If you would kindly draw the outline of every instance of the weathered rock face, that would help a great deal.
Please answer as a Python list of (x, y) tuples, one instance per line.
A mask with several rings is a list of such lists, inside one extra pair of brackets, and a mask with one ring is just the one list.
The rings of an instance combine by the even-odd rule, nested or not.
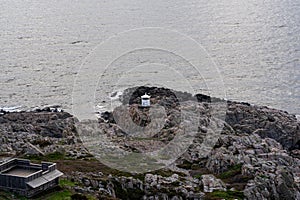
[[(284, 199), (287, 194), (290, 199), (297, 199), (299, 194), (299, 185), (297, 185), (297, 177), (299, 176), (300, 168), (300, 160), (296, 159), (289, 155), (287, 151), (283, 149), (281, 144), (270, 138), (262, 138), (256, 134), (251, 135), (237, 136), (226, 136), (219, 141), (219, 147), (214, 149), (209, 156), (206, 163), (206, 167), (211, 171), (217, 174), (224, 174), (228, 173), (228, 176), (236, 177), (235, 181), (237, 184), (239, 178), (247, 178), (248, 180), (244, 186), (244, 193), (246, 198), (251, 199)], [(289, 188), (289, 193), (282, 194), (282, 187)], [(240, 164), (240, 169), (232, 170), (232, 166), (236, 166)], [(225, 177), (225, 179), (229, 179), (233, 177)]]
[(291, 115), (286, 112), (259, 106), (251, 106), (248, 104), (237, 103), (233, 102), (228, 102), (228, 109), (226, 117), (226, 122), (234, 129), (236, 133), (245, 133), (250, 134), (254, 133), (258, 134), (261, 138), (270, 138), (274, 139), (278, 142), (287, 150), (299, 149), (300, 133), (300, 127), (299, 123), (294, 115)]
[(274, 199), (278, 200), (285, 199), (299, 199), (300, 196), (299, 187), (295, 185), (294, 179), (292, 174), (283, 169), (275, 169), (275, 172), (276, 176), (274, 175), (273, 177), (269, 178), (271, 176), (258, 176), (254, 178), (254, 180), (249, 181), (245, 190), (244, 191), (245, 196), (249, 199), (253, 199), (257, 200), (262, 199)]
[[(182, 159), (187, 161), (194, 167), (202, 167), (213, 173), (223, 176), (227, 182), (227, 187), (237, 188), (244, 191), (245, 198), (250, 199), (254, 198), (261, 199), (282, 199), (286, 198), (295, 199), (299, 199), (299, 182), (300, 170), (299, 151), (300, 125), (295, 116), (289, 114), (283, 111), (257, 106), (252, 106), (246, 103), (228, 102), (228, 108), (225, 119), (223, 132), (211, 153), (205, 158), (201, 157), (201, 153), (198, 149), (203, 141), (198, 135), (187, 152), (178, 162), (182, 164)], [(180, 114), (178, 103), (177, 93), (173, 93), (169, 90), (142, 87), (141, 90), (135, 88), (134, 92), (130, 91), (124, 95), (123, 102), (129, 102), (132, 106), (140, 103), (139, 97), (146, 92), (154, 96), (154, 100), (152, 102), (160, 104), (164, 98), (164, 94), (176, 103), (169, 102), (166, 107), (167, 117), (173, 116), (170, 111), (175, 109)], [(207, 125), (212, 119), (209, 111), (209, 107), (206, 103), (211, 101), (211, 99), (200, 95), (196, 95), (198, 102), (202, 107), (198, 112), (202, 114), (201, 124)], [(175, 123), (170, 130), (167, 125), (164, 128), (166, 135), (175, 134), (178, 129), (174, 132)], [(180, 100), (184, 100), (189, 101), (196, 99), (191, 96), (180, 93)], [(198, 128), (203, 133), (207, 133), (206, 125)], [(202, 177), (202, 184), (209, 182), (206, 176)], [(282, 193), (282, 188), (288, 188), (289, 192)], [(290, 174), (286, 178), (282, 178), (282, 174)], [(228, 176), (224, 176), (227, 173), (232, 176), (232, 181)], [(155, 92), (161, 96), (156, 99)], [(233, 168), (238, 165), (239, 170)], [(204, 192), (210, 190), (206, 188)], [(127, 95), (132, 93), (132, 96)], [(215, 183), (218, 181), (211, 181)], [(260, 177), (266, 177), (265, 179)]]
[(145, 174), (145, 180), (141, 180), (138, 178), (121, 176), (117, 177), (110, 175), (105, 179), (103, 174), (84, 173), (80, 173), (76, 172), (69, 176), (69, 179), (72, 179), (82, 184), (84, 187), (76, 187), (77, 190), (83, 193), (98, 193), (99, 196), (107, 195), (121, 199), (203, 199), (205, 194), (201, 192), (192, 190), (193, 188), (197, 188), (201, 185), (199, 179), (186, 179), (185, 181), (179, 180), (180, 176), (177, 174), (173, 174), (167, 177), (155, 174)]
[[(123, 96), (121, 96), (121, 101), (125, 104), (118, 107), (111, 113), (107, 112), (103, 113), (101, 122), (107, 122), (111, 124), (111, 127), (105, 127), (103, 131), (113, 140), (119, 141), (126, 136), (126, 143), (123, 142), (118, 144), (124, 149), (131, 150), (135, 152), (147, 152), (157, 150), (171, 141), (177, 134), (185, 134), (186, 127), (193, 127), (196, 122), (202, 125), (199, 128), (201, 132), (206, 133), (209, 124), (211, 119), (211, 105), (207, 102), (211, 101), (210, 97), (203, 95), (199, 95), (193, 96), (187, 93), (174, 91), (168, 89), (151, 87), (153, 88), (142, 87), (138, 88), (132, 88), (125, 91)], [(146, 93), (151, 95), (151, 108), (140, 108), (141, 99), (140, 97)], [(146, 129), (142, 129), (145, 134), (140, 137), (146, 137), (149, 139), (145, 141), (139, 140), (130, 140), (133, 138), (139, 136), (139, 131), (141, 127)], [(193, 115), (201, 113), (200, 114), (199, 122), (195, 121), (189, 120)], [(203, 140), (203, 134), (199, 133), (197, 138), (198, 142)], [(196, 133), (199, 125), (195, 125)], [(127, 145), (123, 147), (122, 143)], [(181, 124), (185, 123), (185, 126)]]
[[(57, 151), (62, 152), (66, 152), (72, 157), (76, 157), (79, 155), (85, 156), (89, 153), (83, 148), (81, 144), (77, 144), (77, 140), (75, 124), (75, 119), (69, 113), (63, 112), (54, 112), (49, 108), (46, 109), (29, 112), (14, 112), (10, 113), (6, 112), (0, 115), (0, 154), (9, 155), (17, 155), (21, 154), (36, 155), (43, 155), (48, 153), (52, 153)], [(75, 150), (79, 153), (74, 153)]]
[(8, 113), (0, 115), (0, 120), (1, 130), (4, 131), (18, 133), (27, 132), (33, 134), (41, 135), (45, 137), (52, 137), (59, 138), (63, 137), (64, 131), (74, 131), (74, 127), (73, 124), (75, 123), (69, 120), (73, 120), (71, 114), (64, 112), (56, 112), (56, 113), (44, 111), (42, 112), (30, 112)]
[(208, 174), (206, 175), (202, 175), (203, 189), (204, 192), (212, 192), (217, 190), (218, 191), (226, 191), (226, 187), (225, 183), (224, 183), (219, 179), (217, 179), (214, 175)]
[[(128, 174), (112, 173), (108, 176), (107, 171), (92, 172), (82, 171), (80, 167), (78, 171), (66, 172), (67, 179), (80, 183), (71, 189), (81, 193), (93, 194), (101, 199), (107, 198), (132, 199), (220, 199), (220, 194), (233, 199), (283, 199), (296, 200), (300, 199), (300, 125), (295, 116), (289, 114), (283, 111), (257, 106), (252, 106), (246, 103), (227, 102), (228, 106), (225, 121), (216, 121), (212, 116), (211, 110), (213, 101), (222, 101), (203, 95), (193, 95), (186, 93), (173, 91), (168, 89), (140, 87), (126, 90), (121, 98), (124, 104), (114, 110), (114, 113), (107, 112), (103, 113), (98, 125), (106, 136), (123, 149), (130, 152), (145, 152), (154, 151), (169, 143), (176, 135), (183, 133), (183, 128), (179, 125), (182, 121), (180, 116), (183, 109), (192, 111), (200, 114), (198, 131), (193, 143), (189, 148), (173, 165), (169, 166), (167, 175), (160, 172), (149, 172), (145, 174)], [(8, 113), (0, 115), (0, 154), (45, 154), (63, 150), (68, 159), (78, 159), (85, 158), (90, 155), (80, 142), (74, 125), (75, 120), (70, 114), (63, 112), (53, 112), (49, 109), (36, 112)], [(153, 114), (164, 119), (161, 131), (148, 136), (148, 140), (136, 140), (125, 131), (120, 128), (119, 123), (127, 124), (132, 122), (137, 128), (150, 126), (155, 123), (160, 124), (151, 118), (149, 109), (139, 109), (140, 97), (146, 93), (150, 95), (152, 106), (159, 105), (164, 108), (164, 115), (160, 116), (158, 111)], [(201, 148), (204, 136), (210, 134), (212, 130), (207, 126), (212, 123), (224, 126), (213, 147), (209, 153), (203, 156)], [(129, 111), (128, 117), (122, 118), (125, 110)]]

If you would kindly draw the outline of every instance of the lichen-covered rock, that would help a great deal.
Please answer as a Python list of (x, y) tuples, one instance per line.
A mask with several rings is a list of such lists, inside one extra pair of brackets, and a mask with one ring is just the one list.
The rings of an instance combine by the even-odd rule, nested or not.
[(0, 155), (9, 155), (11, 156), (23, 154), (34, 155), (43, 155), (59, 151), (67, 152), (68, 155), (74, 158), (84, 157), (90, 155), (77, 140), (75, 124), (76, 119), (71, 115), (69, 113), (56, 111), (50, 108), (46, 108), (44, 109), (38, 109), (37, 111), (23, 112), (6, 112), (0, 115)]
[(202, 179), (203, 187), (204, 192), (212, 192), (217, 190), (218, 191), (226, 191), (226, 187), (225, 183), (222, 182), (222, 180), (218, 179), (213, 175), (211, 174), (207, 174), (209, 175), (202, 175)]
[[(222, 101), (228, 104), (225, 120), (212, 117), (213, 101), (221, 101), (205, 95), (194, 95), (162, 88), (139, 87), (126, 90), (121, 98), (122, 104), (112, 112), (102, 112), (102, 118), (95, 122), (100, 134), (105, 135), (115, 145), (125, 151), (138, 153), (155, 151), (170, 143), (176, 135), (184, 133), (185, 129), (181, 126), (182, 120), (181, 115), (183, 110), (191, 112), (185, 120), (191, 123), (192, 114), (199, 114), (199, 121), (197, 133), (187, 151), (173, 164), (167, 167), (168, 173), (150, 172), (143, 174), (127, 174), (123, 176), (121, 172), (105, 169), (98, 172), (76, 171), (66, 171), (66, 179), (79, 183), (71, 188), (76, 192), (91, 194), (100, 199), (108, 198), (133, 199), (204, 199), (215, 194), (224, 194), (230, 199), (271, 199), (283, 199), (296, 200), (300, 199), (300, 124), (295, 116), (279, 110), (243, 103)], [(59, 152), (69, 159), (77, 160), (84, 159), (87, 163), (90, 155), (79, 137), (75, 128), (76, 119), (66, 112), (59, 112), (49, 108), (28, 112), (12, 113), (0, 112), (0, 154), (15, 156), (15, 155), (32, 154), (36, 156), (55, 152)], [(153, 133), (149, 133), (147, 140), (136, 139), (138, 131), (131, 134), (121, 128), (118, 123), (129, 124), (134, 123), (136, 130), (149, 126), (158, 127), (160, 131)], [(152, 114), (163, 121), (156, 121), (151, 116), (150, 109), (139, 109), (140, 98), (145, 92), (151, 95), (152, 109), (157, 105), (163, 110), (155, 110)], [(206, 136), (211, 138), (212, 145), (208, 152), (203, 154), (203, 142)], [(222, 126), (222, 132), (215, 137), (214, 129)], [(127, 117), (121, 118), (126, 110), (129, 111)], [(82, 170), (84, 166), (77, 167), (75, 169)], [(106, 171), (111, 172), (109, 176)]]
[(291, 115), (286, 112), (278, 110), (260, 106), (252, 106), (248, 104), (232, 102), (228, 102), (228, 109), (226, 117), (226, 122), (238, 133), (245, 133), (250, 134), (254, 133), (258, 134), (261, 138), (271, 138), (275, 140), (281, 144), (284, 148), (289, 150), (296, 149), (300, 142), (300, 126), (295, 115)]

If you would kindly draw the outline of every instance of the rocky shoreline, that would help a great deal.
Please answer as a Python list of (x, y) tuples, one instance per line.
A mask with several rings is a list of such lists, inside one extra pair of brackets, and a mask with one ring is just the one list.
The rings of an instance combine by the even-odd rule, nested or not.
[[(129, 152), (142, 152), (153, 151), (162, 146), (167, 144), (182, 131), (180, 124), (180, 112), (193, 103), (193, 109), (200, 114), (199, 131), (196, 135), (193, 143), (184, 154), (168, 167), (156, 171), (139, 174), (132, 174), (115, 170), (105, 166), (95, 159), (83, 145), (75, 125), (77, 119), (63, 111), (47, 108), (29, 112), (1, 112), (0, 119), (0, 151), (1, 157), (12, 157), (17, 156), (31, 159), (35, 161), (48, 160), (57, 162), (59, 167), (65, 174), (64, 178), (74, 184), (65, 187), (75, 193), (79, 193), (83, 195), (90, 194), (99, 199), (242, 199), (256, 200), (265, 199), (300, 199), (300, 124), (296, 117), (286, 112), (261, 106), (256, 106), (245, 103), (226, 101), (199, 94), (194, 96), (190, 94), (162, 88), (139, 87), (126, 90), (121, 98), (122, 105), (115, 109), (113, 113), (108, 112), (102, 113), (102, 118), (97, 122), (104, 134), (123, 149)], [(126, 134), (117, 124), (115, 118), (125, 107), (129, 108), (130, 119), (137, 125), (145, 127), (152, 122), (146, 109), (139, 109), (140, 97), (145, 93), (152, 95), (151, 102), (164, 107), (165, 111), (165, 122), (159, 134), (152, 135), (147, 141), (135, 140)], [(223, 121), (218, 121), (223, 127), (210, 152), (203, 156), (201, 146), (203, 139), (203, 135), (210, 133), (209, 124), (214, 121), (211, 110), (215, 102), (222, 102), (226, 104), (226, 114)], [(129, 123), (124, 118), (120, 123)]]

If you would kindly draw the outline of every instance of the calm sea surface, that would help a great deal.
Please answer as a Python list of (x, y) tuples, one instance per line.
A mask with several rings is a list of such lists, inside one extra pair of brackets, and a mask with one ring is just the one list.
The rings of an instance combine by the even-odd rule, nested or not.
[(58, 0), (47, 1), (35, 0), (12, 0), (8, 1), (0, 0), (1, 7), (0, 12), (0, 107), (22, 106), (28, 108), (38, 106), (58, 104), (71, 112), (73, 83), (80, 66), (87, 55), (100, 43), (113, 35), (126, 30), (145, 27), (160, 27), (180, 32), (191, 37), (202, 45), (218, 65), (221, 74), (223, 78), (228, 99), (263, 105), (285, 110), (295, 114), (300, 114), (300, 0), (218, 0), (214, 1), (192, 0), (186, 2), (174, 0), (157, 1), (147, 0), (123, 0), (119, 1), (103, 0), (76, 1)]

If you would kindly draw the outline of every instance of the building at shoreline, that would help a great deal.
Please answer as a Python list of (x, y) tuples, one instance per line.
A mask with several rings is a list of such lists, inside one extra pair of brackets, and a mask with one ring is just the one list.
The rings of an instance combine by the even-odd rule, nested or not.
[(1, 163), (0, 164), (0, 189), (16, 193), (26, 197), (32, 197), (46, 190), (56, 187), (59, 183), (59, 177), (63, 175), (63, 173), (56, 169), (56, 163), (44, 162), (40, 164), (34, 164), (27, 160), (14, 158)]

